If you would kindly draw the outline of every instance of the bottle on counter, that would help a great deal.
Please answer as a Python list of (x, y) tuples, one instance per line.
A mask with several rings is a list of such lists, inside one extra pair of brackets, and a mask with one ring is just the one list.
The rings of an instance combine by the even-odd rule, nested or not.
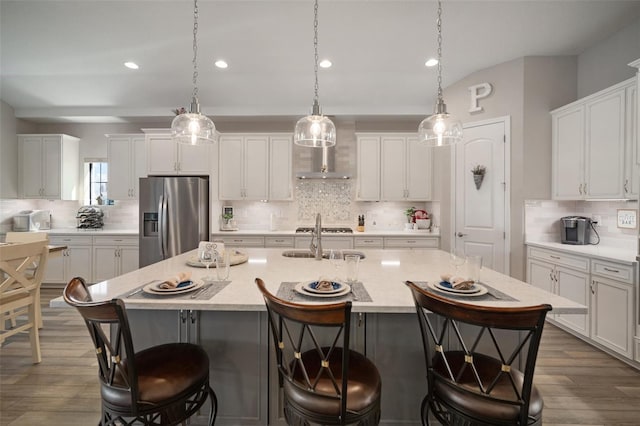
[(365, 216), (363, 215), (359, 215), (358, 218), (358, 222), (357, 231), (360, 232), (364, 232), (365, 228)]

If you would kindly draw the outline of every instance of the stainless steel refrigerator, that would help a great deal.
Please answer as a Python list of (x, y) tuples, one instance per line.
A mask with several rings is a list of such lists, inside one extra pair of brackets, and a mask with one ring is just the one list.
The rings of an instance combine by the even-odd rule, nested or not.
[(209, 183), (207, 177), (154, 177), (140, 178), (139, 192), (140, 196), (139, 203), (139, 266), (143, 267), (161, 260), (166, 259), (198, 247), (199, 241), (208, 241), (210, 237), (209, 228)]

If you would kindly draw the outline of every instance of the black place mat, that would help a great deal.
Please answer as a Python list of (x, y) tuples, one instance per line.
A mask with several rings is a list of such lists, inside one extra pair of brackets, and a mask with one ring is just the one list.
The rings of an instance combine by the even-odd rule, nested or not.
[[(186, 300), (190, 299), (197, 300), (209, 300), (228, 285), (232, 281), (215, 281), (211, 282), (207, 282), (200, 288), (191, 292), (183, 293), (175, 295), (161, 295), (149, 294), (143, 291), (135, 292), (141, 289), (150, 283), (147, 283), (129, 292), (120, 295), (119, 298), (132, 300), (133, 299), (146, 299), (159, 300), (168, 299), (177, 300), (175, 299)], [(132, 295), (131, 293), (136, 293)]]
[(373, 302), (368, 292), (362, 282), (350, 283), (352, 291), (347, 294), (342, 296), (321, 298), (320, 297), (308, 296), (303, 295), (297, 292), (294, 288), (300, 282), (282, 282), (277, 292), (276, 296), (281, 299), (296, 302), (340, 302), (345, 301), (368, 302)]
[(485, 283), (481, 282), (479, 283), (488, 289), (488, 293), (480, 296), (468, 297), (470, 296), (459, 296), (452, 293), (447, 293), (443, 291), (438, 291), (428, 286), (426, 281), (412, 281), (421, 288), (435, 294), (449, 298), (453, 300), (468, 302), (470, 303), (474, 301), (498, 301), (502, 302), (517, 301), (519, 300), (500, 291)]

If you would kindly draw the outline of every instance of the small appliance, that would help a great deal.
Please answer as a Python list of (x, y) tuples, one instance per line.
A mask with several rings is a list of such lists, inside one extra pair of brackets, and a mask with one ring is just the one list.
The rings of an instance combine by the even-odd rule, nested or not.
[(51, 210), (23, 210), (13, 217), (13, 231), (20, 231), (25, 232), (29, 231), (48, 230), (51, 228)]
[(578, 216), (567, 216), (561, 218), (561, 241), (563, 244), (582, 245), (590, 244), (591, 219), (586, 217)]

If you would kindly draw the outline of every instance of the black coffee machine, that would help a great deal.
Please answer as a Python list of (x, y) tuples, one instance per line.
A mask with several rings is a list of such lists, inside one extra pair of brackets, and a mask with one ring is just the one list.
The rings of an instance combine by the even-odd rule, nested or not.
[(563, 244), (582, 245), (590, 244), (591, 219), (586, 217), (578, 216), (561, 217), (561, 241)]

